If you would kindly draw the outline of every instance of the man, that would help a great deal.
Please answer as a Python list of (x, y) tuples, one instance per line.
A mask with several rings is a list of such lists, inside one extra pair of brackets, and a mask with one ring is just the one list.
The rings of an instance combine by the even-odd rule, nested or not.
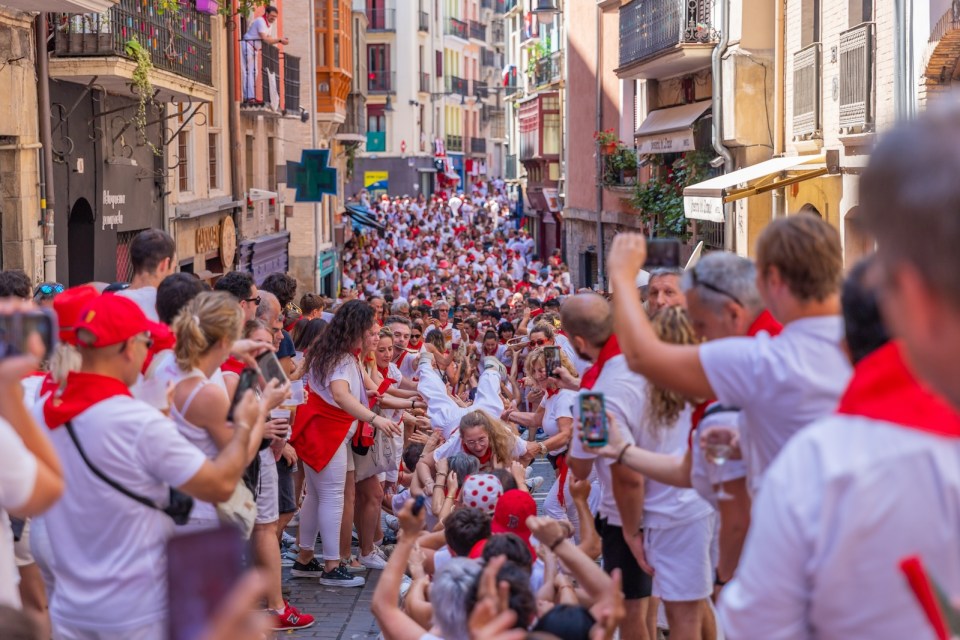
[[(649, 640), (646, 628), (647, 607), (652, 590), (652, 577), (639, 564), (637, 558), (642, 558), (642, 523), (643, 505), (634, 498), (643, 493), (644, 480), (642, 475), (614, 461), (600, 458), (588, 450), (579, 438), (572, 438), (568, 463), (576, 478), (586, 480), (594, 467), (602, 488), (602, 496), (598, 516), (598, 528), (602, 542), (603, 567), (607, 574), (618, 568), (622, 571), (627, 623), (620, 626), (620, 637), (626, 640)], [(561, 318), (572, 345), (579, 356), (594, 364), (583, 376), (582, 388), (604, 394), (605, 407), (625, 430), (638, 435), (643, 427), (642, 410), (646, 402), (646, 380), (630, 371), (613, 334), (613, 318), (609, 303), (602, 297), (593, 293), (573, 295), (561, 305)]]
[(279, 38), (272, 35), (272, 28), (278, 18), (278, 11), (276, 7), (267, 5), (262, 16), (253, 20), (242, 39), (244, 76), (243, 85), (243, 92), (244, 102), (257, 101), (256, 90), (256, 84), (258, 79), (257, 57), (262, 48), (262, 43), (274, 45), (281, 44), (285, 45), (289, 43), (289, 38)]
[(385, 324), (393, 334), (394, 340), (394, 362), (400, 370), (404, 380), (412, 380), (416, 371), (416, 360), (417, 350), (408, 349), (411, 337), (412, 323), (405, 316), (391, 316), (386, 319)]
[(383, 321), (385, 305), (386, 304), (384, 298), (379, 296), (374, 296), (369, 299), (369, 305), (373, 308), (375, 315), (375, 321), (381, 326), (383, 326)]
[[(285, 315), (288, 310), (295, 312), (297, 307), (291, 305), (296, 293), (297, 283), (296, 279), (284, 273), (276, 272), (268, 275), (264, 280), (261, 286), (261, 292), (272, 293), (281, 310), (277, 316), (279, 320), (279, 328), (281, 337), (278, 345), (277, 356), (283, 366), (284, 370), (288, 376), (292, 375), (296, 367), (293, 358), (296, 354), (295, 346), (291, 336), (284, 327)], [(264, 316), (267, 323), (272, 328), (273, 317), (272, 310)]]
[(159, 321), (156, 305), (157, 288), (164, 279), (175, 271), (176, 267), (174, 258), (176, 246), (171, 236), (165, 232), (157, 229), (148, 229), (139, 233), (130, 245), (130, 256), (133, 268), (133, 277), (129, 287), (115, 294), (130, 299), (137, 303), (149, 319), (155, 322)]
[(254, 318), (261, 300), (255, 283), (251, 274), (238, 271), (233, 271), (227, 273), (216, 282), (213, 290), (222, 291), (227, 291), (237, 299), (244, 314), (244, 323), (248, 322)]
[[(835, 414), (815, 422), (790, 440), (769, 470), (754, 507), (750, 537), (735, 579), (722, 591), (720, 615), (728, 638), (820, 637), (893, 639), (910, 637), (925, 640), (937, 637), (900, 567), (905, 559), (918, 556), (937, 585), (951, 598), (960, 594), (960, 479), (956, 472), (960, 453), (960, 414), (918, 381), (908, 366), (902, 344), (888, 341), (878, 312), (878, 288), (883, 275), (867, 261), (853, 268), (842, 293), (847, 347), (856, 368)], [(922, 182), (922, 172), (909, 177)]]
[[(174, 487), (197, 499), (218, 504), (230, 498), (248, 462), (249, 442), (262, 437), (263, 425), (259, 418), (259, 404), (250, 392), (237, 408), (230, 439), (212, 461), (181, 435), (169, 417), (130, 396), (127, 388), (136, 381), (149, 349), (150, 333), (158, 328), (133, 301), (116, 295), (96, 297), (83, 311), (75, 332), (82, 361), (80, 372), (69, 373), (64, 391), (35, 408), (35, 418), (46, 426), (64, 469), (66, 493), (43, 517), (50, 539), (51, 566), (57, 580), (50, 607), (55, 638), (131, 637), (160, 640), (167, 637), (165, 544), (175, 531), (173, 520), (163, 511)], [(133, 494), (156, 506), (142, 504)]]
[(661, 268), (655, 270), (650, 274), (647, 289), (647, 308), (650, 316), (655, 315), (660, 309), (670, 306), (679, 306), (686, 307), (686, 300), (681, 285), (682, 270), (676, 269)]
[(839, 290), (842, 274), (842, 254), (838, 232), (820, 219), (804, 215), (778, 219), (767, 226), (757, 240), (757, 287), (767, 308), (785, 328), (775, 339), (767, 335), (721, 339), (694, 346), (671, 345), (659, 342), (634, 290), (635, 277), (646, 257), (646, 240), (638, 234), (620, 234), (615, 240), (609, 258), (611, 281), (615, 291), (629, 291), (631, 295), (616, 296), (614, 303), (617, 335), (631, 369), (645, 376), (653, 384), (691, 398), (716, 398), (721, 404), (741, 407), (740, 438), (751, 490), (758, 490), (765, 470), (794, 433), (833, 410), (850, 375), (850, 366), (840, 347), (842, 323), (839, 313)]
[(0, 298), (19, 298), (23, 300), (30, 300), (32, 286), (31, 281), (24, 271), (17, 269), (0, 271)]

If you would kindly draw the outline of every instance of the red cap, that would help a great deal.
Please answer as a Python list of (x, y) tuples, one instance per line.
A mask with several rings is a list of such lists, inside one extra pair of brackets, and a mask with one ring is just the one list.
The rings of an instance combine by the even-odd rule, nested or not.
[(70, 288), (55, 297), (53, 301), (53, 307), (58, 319), (60, 341), (72, 345), (76, 345), (76, 336), (75, 329), (83, 309), (94, 299), (99, 297), (100, 293), (90, 284)]
[(95, 348), (101, 348), (121, 343), (141, 333), (147, 332), (158, 335), (164, 334), (164, 327), (148, 319), (138, 305), (132, 300), (123, 296), (109, 295), (97, 297), (84, 307), (75, 328), (85, 330), (94, 335), (94, 342), (84, 345)]
[(491, 526), (491, 532), (495, 534), (500, 533), (514, 533), (526, 542), (532, 553), (536, 556), (535, 551), (530, 543), (531, 533), (526, 524), (526, 518), (537, 515), (537, 506), (531, 495), (518, 489), (513, 489), (504, 493), (497, 502)]

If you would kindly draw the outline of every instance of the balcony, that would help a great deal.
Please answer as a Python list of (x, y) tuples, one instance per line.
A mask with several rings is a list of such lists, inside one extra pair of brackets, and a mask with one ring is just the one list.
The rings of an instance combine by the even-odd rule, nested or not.
[(347, 99), (346, 106), (346, 116), (345, 120), (339, 127), (335, 136), (336, 139), (344, 143), (350, 143), (355, 144), (367, 141), (365, 100), (363, 96), (359, 94), (350, 94)]
[(496, 67), (496, 53), (492, 49), (484, 48), (481, 52), (481, 66), (485, 67), (494, 68)]
[(505, 32), (503, 20), (498, 19), (493, 21), (491, 24), (491, 43), (496, 46), (503, 46), (505, 43)]
[(489, 89), (487, 81), (479, 81), (475, 80), (473, 83), (473, 95), (478, 97), (484, 99), (489, 97)]
[(300, 116), (300, 67), (301, 61), (299, 57), (286, 54), (283, 54), (284, 82), (284, 104), (283, 109), (286, 114)]
[(504, 178), (507, 180), (516, 180), (518, 172), (518, 158), (514, 153), (506, 156), (504, 168)]
[(793, 135), (795, 140), (802, 140), (822, 137), (821, 118), (821, 43), (813, 43), (793, 54)]
[(483, 42), (486, 42), (486, 26), (477, 21), (471, 20), (469, 23), (469, 38)]
[(126, 49), (127, 42), (135, 39), (148, 54), (154, 68), (150, 75), (151, 82), (160, 93), (154, 98), (159, 102), (177, 101), (188, 98), (212, 99), (211, 17), (190, 7), (181, 5), (176, 21), (144, 9), (142, 0), (122, 0), (103, 13), (51, 13), (49, 17), (54, 37), (54, 49), (50, 64), (51, 77), (86, 84), (94, 80), (106, 90), (129, 96), (129, 86), (136, 64)]
[(370, 70), (368, 73), (368, 94), (384, 94), (396, 92), (396, 73), (391, 71), (383, 70)]
[[(248, 74), (242, 66), (243, 83), (242, 92), (243, 100), (241, 107), (246, 110), (267, 111), (276, 114), (285, 112), (286, 94), (286, 86), (283, 73), (286, 69), (282, 62), (283, 56), (278, 47), (261, 42), (258, 50), (250, 49), (255, 70)], [(299, 75), (296, 80), (297, 88), (297, 101), (299, 104)], [(244, 66), (251, 59), (241, 55)], [(241, 50), (247, 45), (241, 43)], [(297, 63), (299, 71), (299, 59)]]
[(395, 9), (375, 9), (367, 9), (368, 26), (367, 30), (373, 32), (396, 31), (395, 13)]
[(386, 152), (386, 132), (367, 131), (366, 136), (367, 140), (366, 145), (366, 150), (368, 153), (379, 152)]
[(840, 132), (845, 134), (869, 131), (873, 129), (873, 98), (872, 94), (873, 58), (873, 23), (864, 23), (840, 34), (839, 45), (839, 118)]
[(454, 18), (448, 18), (445, 31), (445, 34), (459, 38), (465, 41), (468, 40), (469, 27), (467, 23)]
[(464, 148), (463, 145), (463, 137), (458, 135), (451, 135), (447, 134), (445, 139), (446, 145), (446, 150), (453, 152), (458, 152), (462, 153)]
[(422, 72), (419, 75), (419, 92), (424, 93), (432, 93), (432, 90), (430, 78), (430, 74)]
[(477, 155), (485, 155), (487, 150), (487, 141), (485, 138), (475, 137), (470, 139), (470, 153)]
[(423, 33), (429, 32), (430, 23), (429, 14), (423, 11), (419, 11), (419, 23), (418, 30)]
[(455, 76), (446, 76), (445, 81), (445, 86), (447, 94), (455, 94), (463, 96), (469, 95), (468, 86), (468, 80)]
[(547, 86), (562, 81), (563, 63), (562, 51), (557, 51), (536, 61), (534, 73), (534, 86), (538, 88)]
[(619, 67), (616, 74), (622, 79), (656, 79), (692, 72), (708, 66), (713, 47), (718, 39), (718, 33), (712, 24), (713, 0), (633, 0), (619, 9)]

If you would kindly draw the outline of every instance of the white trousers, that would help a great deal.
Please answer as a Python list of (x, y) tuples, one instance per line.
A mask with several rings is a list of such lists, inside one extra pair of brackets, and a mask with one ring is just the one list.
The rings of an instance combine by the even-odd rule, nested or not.
[(300, 513), (299, 535), (298, 544), (302, 549), (315, 549), (317, 534), (322, 536), (324, 560), (340, 560), (340, 530), (344, 506), (344, 488), (348, 466), (348, 458), (353, 454), (349, 449), (349, 436), (341, 445), (328, 464), (320, 471), (315, 471), (308, 465), (304, 465), (307, 491)]
[(500, 376), (495, 370), (487, 370), (480, 375), (475, 400), (468, 408), (461, 407), (448, 395), (446, 386), (440, 376), (429, 362), (423, 361), (418, 366), (419, 380), (418, 391), (428, 404), (427, 414), (434, 429), (440, 430), (445, 440), (449, 439), (453, 432), (458, 429), (463, 416), (475, 410), (483, 410), (498, 419), (505, 409), (500, 394)]

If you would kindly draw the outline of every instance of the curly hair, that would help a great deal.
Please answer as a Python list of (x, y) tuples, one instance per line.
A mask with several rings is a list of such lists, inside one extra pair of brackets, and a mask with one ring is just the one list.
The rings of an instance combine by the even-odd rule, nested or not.
[[(679, 306), (672, 306), (661, 309), (652, 319), (653, 326), (660, 340), (669, 344), (684, 345), (694, 345), (700, 342), (685, 309)], [(680, 394), (649, 385), (647, 390), (648, 398), (648, 415), (650, 426), (654, 433), (673, 424), (677, 419), (689, 400)]]
[(325, 381), (345, 355), (349, 355), (357, 343), (362, 341), (364, 334), (374, 325), (374, 312), (372, 307), (364, 301), (352, 300), (342, 305), (325, 329), (309, 347), (306, 356), (305, 367), (315, 378), (318, 382)]
[(483, 410), (474, 410), (463, 416), (459, 424), (461, 436), (468, 429), (482, 426), (489, 440), (489, 445), (492, 450), (495, 463), (499, 466), (508, 465), (513, 461), (512, 446), (513, 432), (501, 422)]
[(275, 272), (268, 275), (264, 280), (260, 287), (261, 290), (269, 292), (275, 295), (280, 303), (281, 309), (285, 309), (294, 300), (297, 287), (297, 282), (295, 278), (287, 274), (280, 272)]

